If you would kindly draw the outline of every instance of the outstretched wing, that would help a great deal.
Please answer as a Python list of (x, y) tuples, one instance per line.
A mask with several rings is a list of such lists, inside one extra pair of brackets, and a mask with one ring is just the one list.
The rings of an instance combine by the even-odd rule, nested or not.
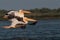
[(22, 12), (27, 13), (32, 13), (29, 11), (25, 11), (25, 10)]

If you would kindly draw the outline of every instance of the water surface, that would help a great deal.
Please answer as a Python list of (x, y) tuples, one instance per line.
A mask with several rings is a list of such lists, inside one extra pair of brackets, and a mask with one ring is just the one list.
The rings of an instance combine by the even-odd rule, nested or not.
[(38, 20), (38, 23), (35, 25), (26, 25), (26, 28), (24, 29), (18, 28), (12, 29), (14, 28), (10, 29), (7, 29), (1, 28), (6, 25), (10, 25), (11, 22), (7, 21), (0, 21), (0, 39), (6, 39), (16, 37), (21, 37), (34, 38), (47, 37), (60, 37), (60, 19), (47, 19), (45, 20)]

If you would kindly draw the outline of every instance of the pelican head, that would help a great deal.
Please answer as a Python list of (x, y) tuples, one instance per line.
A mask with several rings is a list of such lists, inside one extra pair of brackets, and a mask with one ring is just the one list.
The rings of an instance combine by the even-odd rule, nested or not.
[(9, 12), (2, 17), (6, 19), (10, 19), (14, 18), (14, 11), (11, 11)]

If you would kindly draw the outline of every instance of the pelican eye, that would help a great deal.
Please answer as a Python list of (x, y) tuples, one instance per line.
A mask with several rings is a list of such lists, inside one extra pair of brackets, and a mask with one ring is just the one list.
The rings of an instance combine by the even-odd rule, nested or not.
[(4, 14), (7, 15), (9, 14)]

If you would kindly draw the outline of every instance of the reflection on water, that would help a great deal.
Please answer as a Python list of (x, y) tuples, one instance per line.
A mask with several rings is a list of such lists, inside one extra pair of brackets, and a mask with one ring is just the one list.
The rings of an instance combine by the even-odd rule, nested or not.
[(17, 28), (13, 29), (14, 28), (10, 29), (6, 29), (2, 28), (2, 26), (9, 25), (10, 25), (10, 22), (8, 21), (0, 21), (0, 28), (1, 26), (0, 31), (0, 39), (7, 39), (12, 38), (16, 37), (14, 38), (18, 37), (22, 37), (31, 38), (35, 38), (42, 39), (42, 40), (46, 39), (50, 40), (51, 38), (58, 39), (59, 39), (60, 35), (60, 19), (50, 19), (48, 20), (39, 20), (37, 24), (35, 25), (26, 25), (26, 29)]

